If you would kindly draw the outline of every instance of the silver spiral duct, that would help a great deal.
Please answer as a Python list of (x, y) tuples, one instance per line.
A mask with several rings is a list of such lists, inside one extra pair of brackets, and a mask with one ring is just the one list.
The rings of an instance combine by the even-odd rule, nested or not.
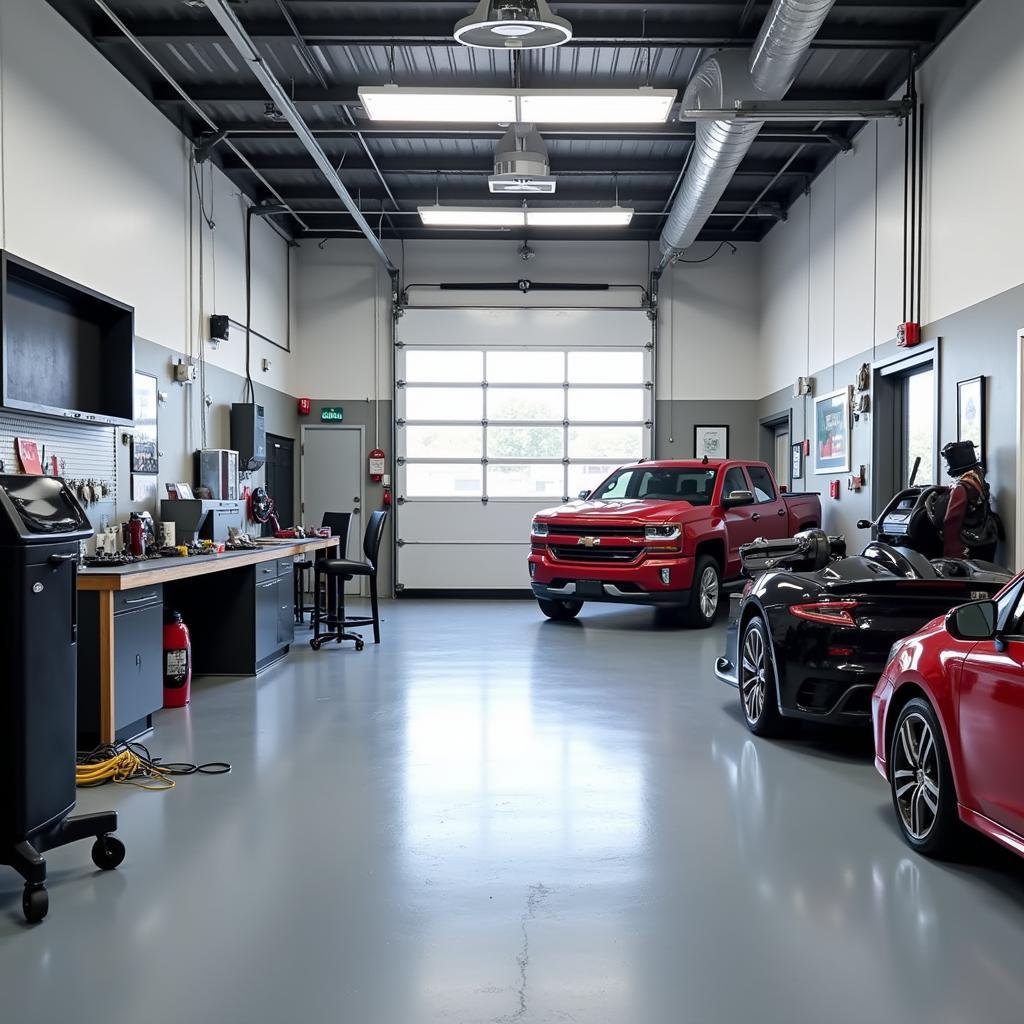
[[(683, 94), (683, 109), (727, 109), (738, 100), (779, 100), (785, 95), (797, 74), (811, 42), (836, 0), (774, 0), (749, 56), (736, 51), (722, 51), (706, 59), (697, 70)], [(719, 201), (764, 121), (696, 121), (696, 138), (687, 169), (659, 241), (664, 261), (693, 244)]]

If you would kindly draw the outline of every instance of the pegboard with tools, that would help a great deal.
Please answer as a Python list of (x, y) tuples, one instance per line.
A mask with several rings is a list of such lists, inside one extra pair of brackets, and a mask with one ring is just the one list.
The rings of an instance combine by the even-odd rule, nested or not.
[(116, 498), (116, 445), (115, 427), (78, 421), (66, 421), (0, 409), (0, 458), (5, 473), (21, 473), (16, 446), (16, 438), (29, 438), (36, 442), (41, 459), (45, 451), (45, 465), (49, 467), (52, 455), (58, 459), (58, 474), (67, 480), (89, 484), (94, 501), (83, 500), (87, 513), (112, 511)]

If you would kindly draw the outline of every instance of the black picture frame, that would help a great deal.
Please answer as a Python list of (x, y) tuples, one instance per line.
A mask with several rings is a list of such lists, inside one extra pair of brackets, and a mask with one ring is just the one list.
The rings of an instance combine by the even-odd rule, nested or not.
[(802, 441), (791, 444), (791, 480), (803, 479), (804, 473), (804, 444)]
[(694, 457), (698, 459), (705, 457), (712, 459), (729, 459), (729, 426), (724, 424), (695, 424), (694, 429)]
[(986, 452), (986, 425), (987, 419), (986, 396), (986, 379), (983, 375), (957, 381), (957, 441), (970, 440), (974, 442), (979, 461), (984, 465)]
[(133, 407), (134, 419), (131, 443), (131, 472), (142, 474), (157, 474), (159, 469), (158, 426), (158, 407), (157, 376), (136, 370), (134, 374), (133, 395)]

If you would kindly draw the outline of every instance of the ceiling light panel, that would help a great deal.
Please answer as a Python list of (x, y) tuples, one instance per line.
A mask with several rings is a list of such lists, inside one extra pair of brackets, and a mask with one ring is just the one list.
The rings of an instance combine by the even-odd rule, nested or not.
[(358, 93), (362, 106), (371, 120), (382, 121), (451, 123), (513, 123), (517, 118), (517, 98), (513, 90), (411, 88), (392, 86), (378, 87), (360, 87)]
[(484, 206), (476, 207), (449, 207), (436, 205), (427, 207), (419, 207), (419, 212), (423, 225), (434, 227), (487, 227), (502, 228), (525, 227), (580, 227), (627, 226), (632, 220), (634, 209), (617, 206), (607, 207), (584, 207), (508, 208)]
[(361, 102), (370, 120), (437, 123), (482, 123), (505, 124), (520, 122), (539, 124), (623, 124), (666, 123), (677, 96), (676, 90), (658, 90), (647, 88), (620, 90), (539, 90), (399, 87), (390, 85), (381, 87), (360, 87), (358, 91)]

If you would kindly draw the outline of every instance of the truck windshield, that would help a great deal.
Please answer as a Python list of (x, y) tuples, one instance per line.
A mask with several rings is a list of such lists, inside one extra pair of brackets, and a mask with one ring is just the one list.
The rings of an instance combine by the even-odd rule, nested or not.
[(617, 499), (686, 501), (697, 506), (710, 504), (714, 486), (717, 470), (712, 468), (692, 467), (659, 468), (655, 467), (636, 467), (616, 472), (593, 491), (590, 497), (594, 499)]

